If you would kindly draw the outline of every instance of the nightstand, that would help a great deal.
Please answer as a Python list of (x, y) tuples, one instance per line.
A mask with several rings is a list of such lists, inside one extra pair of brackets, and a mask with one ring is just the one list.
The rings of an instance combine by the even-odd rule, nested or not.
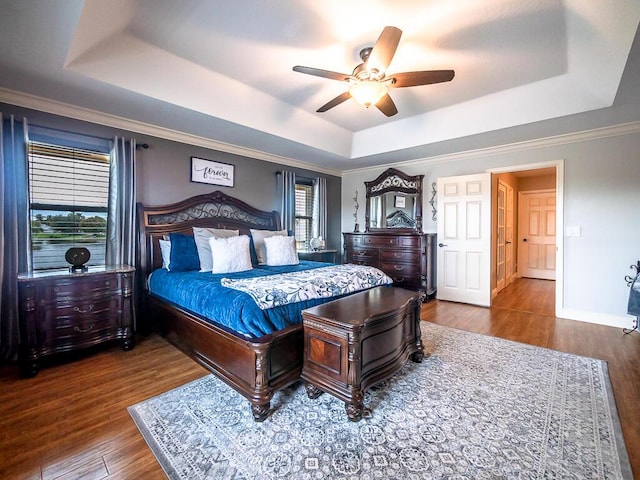
[(298, 256), (300, 260), (307, 260), (320, 262), (331, 263), (335, 263), (337, 250), (333, 249), (325, 249), (321, 250), (298, 251)]
[(20, 364), (23, 376), (34, 376), (40, 368), (40, 359), (50, 355), (78, 350), (111, 340), (121, 340), (123, 349), (132, 349), (134, 341), (133, 280), (135, 268), (127, 265), (90, 267), (86, 272), (71, 273), (67, 270), (39, 271), (18, 275), (20, 318)]

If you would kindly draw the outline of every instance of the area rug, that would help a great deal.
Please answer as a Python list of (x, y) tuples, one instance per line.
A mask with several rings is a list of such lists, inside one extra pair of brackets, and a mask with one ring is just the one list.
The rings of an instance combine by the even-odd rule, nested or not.
[(273, 412), (262, 424), (253, 421), (247, 400), (211, 375), (128, 408), (132, 417), (169, 479), (303, 479), (307, 480), (404, 479), (632, 479), (631, 472), (605, 362), (422, 322), (423, 339), (428, 357), (420, 364), (410, 362), (393, 377), (366, 393), (364, 418), (358, 423), (349, 422), (342, 402), (326, 393), (311, 401), (300, 383), (278, 393), (272, 401)]

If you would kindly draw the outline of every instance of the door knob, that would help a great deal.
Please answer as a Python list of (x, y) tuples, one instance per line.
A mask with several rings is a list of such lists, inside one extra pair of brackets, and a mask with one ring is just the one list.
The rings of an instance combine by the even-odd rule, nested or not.
[(439, 247), (443, 247), (448, 246), (447, 244), (439, 243), (438, 245)]

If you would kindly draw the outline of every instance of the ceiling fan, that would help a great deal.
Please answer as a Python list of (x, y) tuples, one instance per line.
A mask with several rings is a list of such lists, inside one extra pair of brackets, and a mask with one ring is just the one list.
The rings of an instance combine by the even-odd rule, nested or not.
[(386, 76), (386, 70), (391, 62), (399, 43), (402, 31), (395, 27), (387, 26), (383, 30), (374, 46), (365, 48), (360, 51), (360, 56), (362, 63), (356, 66), (351, 74), (346, 74), (304, 66), (294, 66), (293, 71), (340, 81), (348, 82), (349, 90), (339, 95), (318, 109), (317, 112), (325, 112), (351, 98), (367, 108), (374, 105), (384, 114), (389, 117), (395, 115), (398, 111), (388, 92), (388, 88), (397, 88), (417, 86), (451, 81), (455, 74), (453, 70), (440, 70), (405, 72)]

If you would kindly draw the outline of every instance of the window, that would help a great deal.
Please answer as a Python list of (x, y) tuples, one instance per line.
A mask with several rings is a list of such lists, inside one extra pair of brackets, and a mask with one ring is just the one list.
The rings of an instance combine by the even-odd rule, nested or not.
[(94, 151), (35, 142), (29, 142), (28, 160), (29, 178), (29, 202), (31, 235), (33, 259), (33, 268), (38, 270), (43, 269), (66, 267), (65, 251), (72, 246), (82, 246), (89, 249), (91, 256), (88, 265), (105, 264), (108, 201), (109, 191), (110, 155)]
[(312, 181), (309, 180), (297, 179), (295, 187), (295, 231), (296, 245), (298, 250), (307, 250), (309, 247), (309, 242), (312, 238), (313, 220), (313, 200), (314, 190)]

